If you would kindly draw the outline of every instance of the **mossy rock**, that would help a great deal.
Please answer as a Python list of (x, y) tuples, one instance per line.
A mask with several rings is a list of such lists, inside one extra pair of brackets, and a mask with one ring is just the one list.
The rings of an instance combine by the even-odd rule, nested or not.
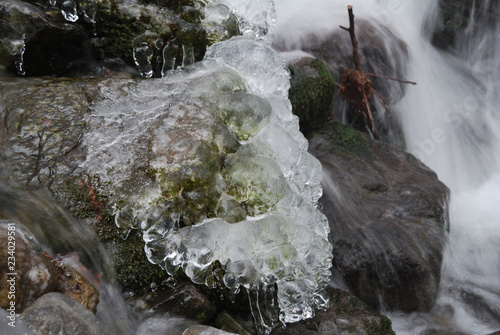
[(124, 290), (135, 292), (146, 292), (150, 287), (152, 282), (159, 283), (168, 277), (167, 273), (157, 265), (152, 264), (148, 260), (144, 250), (144, 242), (142, 238), (142, 233), (138, 230), (127, 230), (118, 228), (115, 223), (115, 219), (109, 206), (107, 197), (99, 193), (99, 178), (84, 176), (71, 177), (66, 180), (66, 187), (64, 191), (67, 205), (74, 216), (81, 219), (88, 219), (92, 224), (98, 236), (112, 255), (114, 267), (114, 274)]
[(359, 131), (352, 127), (336, 122), (330, 122), (320, 133), (326, 136), (334, 146), (338, 147), (344, 151), (351, 154), (367, 157), (371, 156), (371, 143), (372, 141), (367, 134)]
[(291, 87), (289, 91), (289, 98), (292, 104), (293, 113), (299, 117), (299, 122), (301, 131), (306, 134), (310, 132), (321, 128), (329, 117), (335, 89), (335, 81), (326, 66), (321, 60), (306, 57), (288, 64), (291, 75)]

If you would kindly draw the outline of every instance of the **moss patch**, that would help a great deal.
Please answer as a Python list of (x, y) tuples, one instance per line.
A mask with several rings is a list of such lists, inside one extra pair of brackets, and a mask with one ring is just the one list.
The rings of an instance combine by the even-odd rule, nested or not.
[(365, 134), (347, 125), (336, 122), (331, 122), (320, 132), (330, 140), (333, 145), (350, 154), (358, 155), (368, 157), (371, 155), (371, 139)]
[(95, 222), (94, 227), (96, 232), (101, 240), (113, 256), (114, 272), (118, 281), (124, 290), (129, 290), (135, 292), (144, 292), (148, 290), (152, 282), (159, 283), (168, 277), (167, 273), (157, 265), (150, 263), (147, 258), (144, 249), (144, 243), (141, 232), (137, 230), (128, 231), (120, 230), (115, 224), (115, 220), (109, 207), (107, 198), (98, 192), (99, 181), (96, 177), (81, 176), (69, 178), (66, 182), (65, 195), (66, 193), (66, 203), (75, 217), (82, 219), (90, 219)]
[(335, 89), (335, 82), (331, 74), (324, 63), (319, 60), (306, 58), (288, 67), (291, 73), (291, 87), (289, 91), (289, 98), (292, 104), (293, 113), (299, 117), (300, 130), (305, 133), (322, 128), (329, 115), (332, 105), (332, 101)]

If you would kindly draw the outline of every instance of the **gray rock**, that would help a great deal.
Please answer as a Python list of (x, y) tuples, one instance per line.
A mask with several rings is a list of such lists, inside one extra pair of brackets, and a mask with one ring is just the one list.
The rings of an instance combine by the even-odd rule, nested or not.
[(436, 22), (427, 22), (426, 28), (430, 30), (430, 34), (432, 37), (431, 41), (433, 45), (441, 49), (451, 51), (460, 45), (459, 41), (462, 40), (462, 36), (466, 35), (468, 41), (476, 35), (484, 34), (484, 29), (490, 26), (494, 26), (494, 23), (500, 11), (500, 7), (496, 1), (482, 1), (480, 2), (468, 0), (439, 0), (436, 10), (438, 14)]
[(19, 315), (16, 316), (12, 315), (7, 311), (0, 307), (0, 319), (5, 322), (0, 330), (0, 334), (4, 335), (33, 335), (33, 332), (29, 328), (24, 321), (19, 318)]
[(277, 329), (271, 334), (276, 335), (322, 335), (345, 334), (370, 335), (394, 335), (390, 320), (386, 317), (374, 311), (352, 294), (342, 290), (329, 288), (328, 290), (330, 297), (330, 307), (324, 311), (317, 311), (314, 318), (297, 323), (287, 325), (286, 328)]
[(349, 288), (353, 292), (371, 307), (380, 308), (382, 303), (388, 308), (409, 311), (428, 311), (434, 304), (440, 279), (440, 271), (448, 224), (447, 210), (449, 191), (437, 178), (436, 174), (411, 155), (378, 141), (370, 142), (366, 136), (348, 127), (334, 123), (325, 132), (313, 134), (310, 138), (310, 152), (322, 162), (324, 170), (324, 195), (321, 202), (330, 224), (334, 258), (333, 264)]
[(61, 293), (52, 292), (44, 295), (38, 299), (21, 314), (21, 319), (33, 330), (34, 334), (58, 334), (75, 335), (79, 334), (98, 335), (106, 335), (111, 334), (108, 330), (104, 328), (103, 324), (95, 315), (73, 299)]
[(214, 305), (200, 292), (191, 284), (186, 282), (183, 282), (173, 288), (168, 288), (162, 292), (152, 293), (148, 304), (156, 313), (163, 314), (167, 313), (173, 315), (195, 320), (201, 323), (208, 321), (215, 315), (216, 309)]

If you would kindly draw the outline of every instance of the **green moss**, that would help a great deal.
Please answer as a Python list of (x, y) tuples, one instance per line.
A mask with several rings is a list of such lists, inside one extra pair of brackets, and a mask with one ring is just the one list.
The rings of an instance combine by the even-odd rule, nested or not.
[(309, 59), (305, 59), (295, 64), (290, 66), (291, 77), (291, 87), (289, 91), (289, 98), (292, 104), (293, 113), (299, 117), (301, 131), (307, 134), (311, 131), (322, 128), (325, 122), (328, 118), (332, 107), (332, 102), (335, 89), (335, 81), (326, 66), (322, 61), (315, 59), (308, 64)]
[(320, 132), (329, 139), (333, 145), (338, 147), (344, 151), (351, 154), (365, 156), (371, 156), (371, 140), (367, 135), (347, 125), (336, 122), (331, 122)]
[(395, 333), (392, 329), (392, 324), (391, 320), (384, 316), (381, 316), (379, 323), (375, 320), (364, 319), (364, 324), (368, 335), (395, 335)]
[[(137, 230), (133, 230), (129, 232), (125, 232), (116, 226), (114, 216), (109, 206), (107, 197), (99, 193), (100, 182), (97, 177), (81, 176), (79, 177), (73, 177), (66, 180), (64, 192), (66, 204), (74, 216), (81, 219), (91, 219), (95, 221), (94, 227), (96, 232), (100, 239), (106, 246), (113, 256), (114, 272), (118, 281), (124, 290), (129, 290), (135, 292), (143, 292), (148, 290), (152, 282), (161, 282), (169, 275), (157, 265), (152, 264), (148, 260), (144, 250), (144, 243), (141, 232)], [(98, 202), (99, 206), (95, 206)]]

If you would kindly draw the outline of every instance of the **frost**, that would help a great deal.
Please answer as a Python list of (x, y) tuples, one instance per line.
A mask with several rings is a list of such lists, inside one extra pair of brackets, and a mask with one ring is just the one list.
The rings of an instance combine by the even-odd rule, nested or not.
[[(99, 177), (101, 192), (108, 195), (115, 208), (117, 225), (125, 229), (142, 229), (148, 259), (172, 274), (181, 269), (195, 282), (212, 287), (218, 283), (236, 293), (242, 288), (247, 289), (252, 300), (252, 309), (260, 308), (258, 301), (272, 302), (274, 296), (270, 291), (275, 284), (281, 322), (293, 322), (311, 317), (315, 308), (325, 308), (328, 300), (322, 289), (329, 280), (332, 257), (328, 237), (329, 229), (325, 216), (315, 207), (321, 192), (320, 182), (321, 167), (318, 161), (307, 152), (307, 142), (301, 134), (287, 98), (288, 73), (281, 58), (267, 45), (250, 38), (238, 37), (216, 45), (209, 51), (205, 60), (181, 70), (173, 70), (164, 78), (139, 81), (129, 80), (104, 82), (100, 88), (107, 98), (92, 106), (92, 115), (88, 121), (90, 131), (83, 139), (89, 156), (81, 168)], [(269, 315), (258, 322), (260, 331), (266, 333), (277, 319), (267, 306)], [(224, 273), (217, 275), (212, 272), (213, 261), (221, 262)], [(257, 61), (250, 59), (247, 54), (258, 56)]]

